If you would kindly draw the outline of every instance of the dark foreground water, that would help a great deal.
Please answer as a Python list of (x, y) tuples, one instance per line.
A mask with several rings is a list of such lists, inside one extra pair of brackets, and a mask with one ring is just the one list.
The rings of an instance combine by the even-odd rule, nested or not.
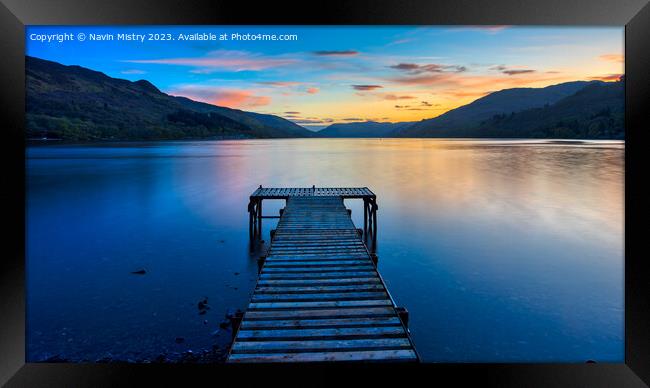
[[(163, 353), (197, 352), (229, 337), (228, 329), (217, 330), (228, 308), (245, 308), (258, 273), (255, 258), (249, 254), (246, 207), (249, 194), (258, 186), (369, 186), (379, 197), (379, 268), (395, 300), (410, 310), (410, 330), (424, 361), (466, 362), (511, 361), (623, 361), (623, 205), (624, 143), (612, 142), (562, 143), (541, 141), (321, 139), (106, 144), (86, 146), (41, 146), (28, 148), (27, 246), (28, 360), (39, 361), (56, 355), (69, 360), (146, 360)], [(362, 206), (349, 200), (355, 223), (360, 226)], [(197, 302), (207, 296), (211, 309), (199, 316)], [(280, 203), (265, 203), (265, 212), (277, 214)], [(146, 275), (130, 274), (143, 267)], [(272, 221), (265, 225), (267, 240)]]

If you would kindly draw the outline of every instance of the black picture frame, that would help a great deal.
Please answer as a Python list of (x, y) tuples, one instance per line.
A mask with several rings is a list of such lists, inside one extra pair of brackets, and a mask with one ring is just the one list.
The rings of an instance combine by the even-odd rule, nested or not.
[[(9, 386), (102, 386), (194, 384), (204, 379), (212, 385), (226, 382), (224, 376), (236, 379), (243, 383), (276, 381), (310, 386), (329, 381), (344, 381), (340, 371), (353, 373), (368, 383), (374, 381), (416, 384), (415, 373), (430, 383), (454, 382), (501, 386), (606, 386), (635, 387), (650, 384), (650, 277), (643, 238), (649, 229), (646, 222), (648, 190), (644, 181), (648, 139), (647, 113), (650, 109), (650, 8), (647, 0), (405, 0), (400, 1), (370, 0), (289, 3), (229, 1), (192, 1), (160, 0), (149, 2), (138, 0), (86, 1), (80, 0), (1, 0), (0, 9), (0, 70), (2, 82), (0, 104), (3, 113), (1, 146), (2, 164), (2, 217), (4, 225), (0, 281), (0, 383)], [(24, 25), (163, 24), (212, 24), (217, 25), (290, 24), (497, 25), (588, 25), (625, 26), (626, 125), (625, 178), (625, 364), (422, 364), (413, 366), (376, 364), (297, 366), (257, 366), (254, 373), (249, 366), (202, 365), (49, 364), (25, 363), (25, 233), (24, 44)], [(293, 377), (300, 371), (300, 379)]]

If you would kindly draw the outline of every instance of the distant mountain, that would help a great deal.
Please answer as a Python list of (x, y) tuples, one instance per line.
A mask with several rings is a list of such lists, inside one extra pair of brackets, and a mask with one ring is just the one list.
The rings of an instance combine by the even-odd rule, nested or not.
[(553, 104), (560, 100), (573, 94), (590, 84), (603, 82), (599, 81), (574, 81), (541, 88), (518, 88), (506, 89), (491, 93), (471, 103), (449, 111), (437, 117), (418, 122), (399, 132), (398, 136), (407, 137), (439, 137), (456, 136), (459, 130), (463, 131), (476, 126), (485, 120), (495, 115), (512, 113)]
[(339, 124), (333, 124), (315, 133), (317, 137), (348, 137), (352, 138), (375, 137), (391, 137), (401, 130), (411, 125), (411, 122), (388, 123), (382, 122), (367, 121), (365, 122), (343, 123)]
[(78, 66), (68, 66), (26, 55), (26, 86), (27, 138), (54, 138), (68, 140), (136, 140), (214, 138), (250, 138), (305, 137), (312, 136), (312, 132), (294, 123), (279, 117), (237, 110), (194, 101), (187, 98), (167, 95), (145, 80), (133, 82), (110, 77), (102, 73)]
[(624, 139), (624, 80), (616, 82), (603, 82), (591, 83), (574, 94), (560, 100), (554, 104), (510, 114), (498, 114), (483, 122), (477, 128), (469, 128), (464, 131), (458, 131), (456, 135), (466, 137), (514, 137), (537, 138), (569, 138), (592, 139)]

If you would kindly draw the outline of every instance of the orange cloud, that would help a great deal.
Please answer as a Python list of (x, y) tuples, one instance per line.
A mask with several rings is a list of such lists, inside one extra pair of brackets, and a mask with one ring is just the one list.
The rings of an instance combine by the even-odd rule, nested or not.
[[(543, 82), (559, 81), (567, 79), (565, 77), (561, 77), (556, 74), (549, 74), (539, 73), (532, 71), (522, 71), (511, 74), (505, 73), (502, 75), (469, 75), (461, 73), (440, 73), (390, 78), (391, 82), (399, 84), (420, 87), (431, 87), (464, 88), (465, 93), (468, 91), (473, 93), (480, 92), (486, 89), (491, 90), (525, 86), (537, 84)], [(513, 77), (514, 74), (519, 76)]]
[(186, 97), (196, 101), (199, 101), (214, 105), (232, 108), (254, 108), (271, 104), (271, 98), (267, 96), (259, 96), (254, 94), (253, 91), (236, 89), (224, 89), (209, 87), (201, 85), (185, 85), (169, 91), (169, 94), (173, 95)]
[(588, 79), (595, 80), (604, 81), (606, 82), (619, 81), (622, 76), (622, 74), (607, 74), (609, 75), (604, 75), (591, 77)]
[(389, 94), (385, 94), (387, 95), (383, 95), (383, 99), (388, 100), (401, 100), (410, 99), (414, 99), (417, 97), (406, 95), (401, 95)]
[(316, 87), (310, 87), (306, 89), (306, 92), (309, 94), (314, 94), (318, 93), (320, 89)]
[(447, 90), (440, 93), (443, 94), (452, 96), (456, 98), (471, 97), (481, 97), (491, 93), (491, 91), (476, 91), (456, 90)]
[(624, 55), (620, 54), (607, 54), (599, 56), (599, 59), (610, 62), (623, 63), (624, 63)]

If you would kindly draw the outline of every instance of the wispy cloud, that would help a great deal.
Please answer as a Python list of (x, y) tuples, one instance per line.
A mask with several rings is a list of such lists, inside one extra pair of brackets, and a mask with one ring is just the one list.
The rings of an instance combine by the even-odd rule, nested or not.
[(469, 25), (467, 26), (452, 27), (449, 31), (477, 31), (492, 35), (500, 32), (510, 27), (511, 26), (505, 25)]
[(499, 65), (491, 67), (491, 70), (494, 70), (510, 76), (514, 75), (527, 74), (536, 72), (536, 70), (532, 69), (528, 69), (510, 68), (504, 65)]
[(404, 38), (402, 39), (398, 39), (391, 42), (386, 45), (387, 46), (391, 46), (395, 45), (404, 44), (410, 42), (414, 40), (413, 38)]
[(477, 97), (481, 97), (486, 95), (492, 93), (492, 91), (468, 91), (460, 89), (455, 89), (451, 90), (446, 90), (442, 92), (441, 93), (441, 94), (449, 96), (456, 98)]
[(496, 33), (504, 30), (510, 27), (511, 26), (505, 25), (475, 25), (469, 27), (472, 28), (489, 32), (494, 33)]
[(315, 94), (319, 92), (320, 90), (319, 88), (315, 87), (310, 87), (306, 89), (306, 92), (309, 94)]
[(380, 85), (351, 85), (351, 86), (354, 90), (361, 91), (370, 91), (382, 88), (384, 87)]
[(424, 64), (422, 65), (414, 63), (398, 63), (400, 64), (389, 66), (390, 68), (402, 71), (411, 74), (433, 73), (454, 72), (463, 72), (467, 70), (466, 66), (454, 65), (432, 64)]
[(209, 73), (221, 70), (238, 71), (258, 71), (270, 68), (290, 65), (295, 63), (299, 60), (292, 58), (264, 56), (260, 54), (243, 51), (227, 50), (217, 50), (208, 53), (206, 56), (200, 57), (170, 58), (148, 59), (134, 59), (124, 60), (123, 62), (147, 64), (155, 64), (185, 66), (196, 68), (192, 72), (201, 73)]
[(268, 86), (280, 87), (284, 87), (295, 86), (302, 84), (300, 82), (284, 81), (260, 81), (255, 83)]
[(419, 86), (439, 84), (449, 84), (447, 83), (456, 84), (459, 78), (451, 73), (432, 73), (434, 74), (429, 74), (413, 76), (401, 76), (397, 77), (389, 78), (389, 81), (399, 84), (414, 86)]
[(536, 72), (536, 70), (530, 69), (512, 69), (508, 70), (505, 70), (501, 72), (503, 73), (512, 76), (512, 75), (527, 74)]
[(271, 97), (267, 96), (257, 95), (252, 90), (236, 89), (226, 89), (202, 85), (181, 85), (168, 91), (170, 95), (183, 96), (195, 100), (219, 106), (234, 108), (254, 108), (271, 104)]
[(394, 105), (394, 109), (395, 108), (399, 110), (422, 111), (431, 110), (438, 110), (442, 108), (434, 108), (434, 106), (439, 106), (439, 104), (431, 104), (425, 101), (421, 101), (419, 105)]
[(382, 95), (382, 98), (386, 100), (402, 100), (413, 99), (417, 98), (415, 96), (405, 95), (385, 94), (386, 95)]
[(323, 56), (355, 56), (359, 54), (359, 52), (355, 50), (322, 50), (320, 51), (314, 51), (313, 53), (314, 55)]
[(122, 74), (133, 75), (142, 74), (146, 74), (147, 72), (143, 70), (137, 69), (129, 69), (119, 72)]
[(607, 54), (599, 56), (599, 60), (600, 59), (604, 61), (620, 63), (624, 63), (624, 55), (622, 54)]

